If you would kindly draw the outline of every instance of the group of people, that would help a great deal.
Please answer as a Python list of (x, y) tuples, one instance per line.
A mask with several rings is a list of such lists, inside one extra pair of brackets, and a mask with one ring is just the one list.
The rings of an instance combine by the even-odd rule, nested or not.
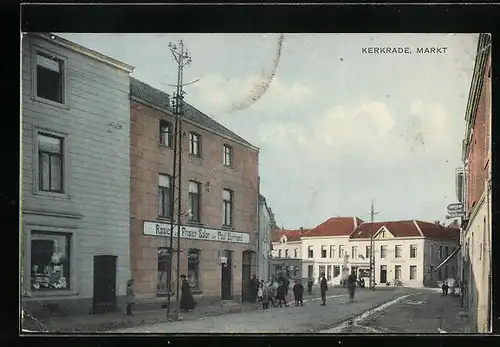
[[(189, 283), (185, 275), (180, 275), (181, 286), (180, 309), (183, 311), (188, 312), (194, 309), (197, 303), (194, 299)], [(131, 279), (127, 281), (126, 295), (127, 299), (126, 314), (128, 315), (132, 315), (132, 307), (135, 303), (135, 293), (133, 289), (133, 280)], [(171, 296), (174, 293), (170, 293)]]

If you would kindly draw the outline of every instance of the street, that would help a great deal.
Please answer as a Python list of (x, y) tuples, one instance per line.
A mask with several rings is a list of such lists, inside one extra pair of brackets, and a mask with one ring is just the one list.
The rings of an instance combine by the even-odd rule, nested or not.
[(415, 289), (401, 288), (382, 288), (372, 291), (365, 289), (358, 290), (353, 303), (349, 303), (347, 291), (341, 288), (333, 288), (328, 293), (327, 306), (320, 306), (320, 298), (314, 297), (310, 300), (305, 296), (304, 307), (295, 307), (292, 302), (288, 307), (274, 308), (249, 312), (229, 314), (215, 317), (206, 317), (191, 321), (168, 322), (153, 324), (107, 332), (111, 333), (314, 333), (340, 325), (345, 321), (362, 314), (388, 302), (407, 295), (412, 296), (421, 291)]

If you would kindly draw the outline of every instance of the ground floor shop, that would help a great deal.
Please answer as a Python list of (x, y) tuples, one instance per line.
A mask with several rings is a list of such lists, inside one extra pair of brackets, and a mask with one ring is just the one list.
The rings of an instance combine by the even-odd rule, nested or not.
[(175, 293), (180, 277), (185, 274), (193, 292), (196, 296), (219, 298), (223, 300), (239, 300), (245, 295), (246, 283), (252, 276), (257, 274), (257, 260), (250, 234), (231, 230), (214, 229), (184, 225), (180, 227), (180, 237), (178, 238), (178, 228), (175, 226), (171, 237), (170, 230), (172, 226), (168, 223), (131, 219), (131, 248), (130, 253), (132, 277), (134, 281), (134, 289), (139, 300), (151, 300), (166, 297), (170, 287)]
[[(48, 314), (53, 315), (72, 315), (118, 311), (123, 306), (126, 290), (126, 282), (130, 277), (128, 258), (129, 239), (126, 234), (128, 227), (127, 220), (124, 227), (116, 227), (111, 238), (115, 242), (102, 242), (102, 234), (92, 222), (76, 214), (68, 214), (64, 215), (47, 213), (40, 214), (23, 210), (22, 239), (22, 303), (24, 309), (36, 316)], [(100, 238), (95, 234), (101, 234)]]

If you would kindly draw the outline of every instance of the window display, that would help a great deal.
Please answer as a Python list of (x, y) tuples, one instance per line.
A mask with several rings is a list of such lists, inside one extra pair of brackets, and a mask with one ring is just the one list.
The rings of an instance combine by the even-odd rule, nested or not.
[(31, 290), (68, 290), (70, 287), (70, 264), (69, 260), (70, 242), (70, 236), (63, 234), (40, 232), (31, 232)]
[(199, 288), (199, 260), (200, 250), (196, 249), (189, 249), (188, 254), (188, 281), (191, 288)]

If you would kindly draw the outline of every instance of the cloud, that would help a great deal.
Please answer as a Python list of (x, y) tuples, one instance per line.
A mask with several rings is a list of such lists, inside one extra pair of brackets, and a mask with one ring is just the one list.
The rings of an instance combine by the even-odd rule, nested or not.
[(242, 105), (249, 109), (256, 110), (270, 109), (275, 111), (286, 109), (304, 101), (304, 99), (312, 96), (314, 92), (310, 87), (294, 83), (289, 85), (282, 82), (278, 77), (274, 77), (269, 87), (260, 98), (255, 99), (267, 77), (262, 74), (252, 74), (242, 78), (226, 78), (221, 75), (207, 75), (202, 77), (199, 82), (193, 85), (192, 94), (192, 99), (196, 100), (197, 105), (209, 113), (215, 114), (222, 114), (238, 112)]

